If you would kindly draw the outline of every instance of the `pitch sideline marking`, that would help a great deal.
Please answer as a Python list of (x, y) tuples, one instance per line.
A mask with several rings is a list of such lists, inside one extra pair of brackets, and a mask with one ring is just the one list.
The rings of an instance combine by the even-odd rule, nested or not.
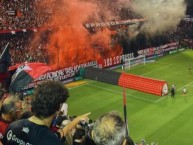
[[(109, 91), (114, 92), (120, 94), (122, 94), (122, 92), (112, 90), (112, 89), (103, 88), (98, 86), (97, 86), (90, 84), (94, 82), (95, 81), (91, 81), (87, 83), (84, 83), (84, 84), (74, 87), (68, 89), (70, 90), (75, 89), (85, 85), (88, 85), (98, 88)], [(132, 95), (128, 94), (125, 96), (130, 96), (134, 98), (141, 99), (139, 100), (144, 100), (148, 102), (153, 102), (153, 103), (157, 102), (152, 100), (146, 99)]]
[(170, 66), (170, 65), (166, 66), (165, 66), (158, 69), (153, 70), (143, 74), (141, 74), (141, 76), (145, 76), (145, 75), (153, 72), (156, 71), (163, 69), (164, 69)]
[[(122, 94), (122, 92), (116, 91), (109, 89), (96, 86), (90, 84), (95, 81), (91, 81), (87, 83), (85, 83), (83, 84), (75, 87), (69, 88), (70, 90), (73, 89), (86, 85), (88, 85), (98, 88), (109, 91), (117, 93), (121, 94), (120, 93)], [(130, 97), (136, 98), (142, 100), (148, 101), (149, 102), (153, 102), (153, 103), (157, 102), (157, 100), (155, 101), (147, 99), (146, 99), (132, 95), (128, 94), (130, 95), (127, 94), (127, 96), (132, 96)], [(145, 73), (141, 75), (143, 76), (144, 75), (155, 71), (169, 67), (169, 65), (164, 67), (148, 72), (149, 73)], [(160, 100), (159, 98), (158, 100)], [(162, 98), (163, 100), (163, 97)]]
[[(86, 83), (88, 84), (84, 84), (87, 85), (91, 86), (101, 89), (106, 90), (112, 92), (114, 92), (118, 94), (122, 94), (122, 92), (116, 91), (114, 90), (101, 87), (90, 84)], [(130, 96), (134, 98), (141, 99), (139, 100), (144, 100), (150, 102), (156, 102), (148, 99), (146, 99), (132, 95), (128, 94), (125, 96)]]
[[(98, 86), (97, 86), (90, 84), (94, 82), (95, 81), (90, 81), (87, 83), (85, 83), (81, 85), (75, 87), (69, 88), (70, 90), (73, 89), (78, 88), (85, 85), (88, 85), (98, 88), (109, 91), (114, 92), (120, 94), (122, 94), (122, 92), (112, 90), (112, 89), (103, 88)], [(130, 96), (134, 98), (141, 99), (139, 100), (144, 100), (148, 102), (151, 102), (156, 103), (166, 98), (167, 97), (169, 96), (162, 97), (159, 99), (155, 101), (154, 101), (147, 99), (146, 99), (132, 95), (128, 94), (130, 95), (127, 94), (126, 96)], [(177, 91), (182, 89), (183, 87), (187, 86), (191, 86), (191, 85), (193, 82), (191, 82), (182, 87), (178, 89), (177, 90)]]
[[(81, 85), (75, 87), (69, 88), (70, 90), (73, 89), (86, 85), (88, 85), (102, 89), (117, 93), (121, 94), (120, 93), (122, 94), (122, 92), (116, 91), (109, 89), (96, 86), (90, 84), (95, 81), (90, 81), (87, 83), (85, 83)], [(168, 96), (162, 97), (159, 99), (155, 101), (154, 101), (147, 99), (146, 99), (132, 95), (128, 94), (130, 95), (127, 94), (127, 96), (132, 96), (130, 97), (136, 98), (141, 100), (145, 100), (146, 101), (155, 103), (160, 101), (166, 98)], [(155, 71), (169, 67), (171, 64), (168, 64), (167, 66), (157, 69), (154, 70), (143, 74), (141, 76), (148, 74)], [(186, 86), (191, 85), (193, 82), (190, 83), (178, 89), (177, 90), (177, 91), (181, 89)], [(156, 61), (155, 63), (157, 63)]]
[(88, 82), (74, 87), (69, 88), (69, 90), (70, 90), (81, 87), (82, 86), (89, 84), (95, 81), (88, 81)]

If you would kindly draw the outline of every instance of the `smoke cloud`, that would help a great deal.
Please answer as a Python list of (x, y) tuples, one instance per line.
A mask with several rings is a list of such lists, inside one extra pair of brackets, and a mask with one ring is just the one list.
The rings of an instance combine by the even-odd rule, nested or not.
[(147, 19), (147, 23), (144, 26), (144, 30), (147, 32), (152, 33), (161, 32), (172, 29), (175, 29), (181, 18), (185, 16), (186, 9), (186, 5), (184, 2), (184, 0), (135, 0), (132, 7), (133, 7), (134, 11), (138, 13)]
[[(124, 20), (128, 18), (127, 16), (131, 12), (126, 9), (131, 8), (138, 14), (147, 19), (146, 23), (138, 25), (129, 26), (130, 32), (128, 35), (129, 37), (136, 36), (139, 31), (138, 27), (142, 30), (153, 34), (158, 32), (162, 32), (169, 29), (175, 29), (181, 17), (185, 16), (186, 6), (183, 0), (44, 0), (43, 3), (45, 4), (40, 3), (37, 5), (41, 8), (45, 5), (51, 5), (53, 12), (49, 19), (48, 24), (46, 23), (44, 26), (45, 28), (50, 27), (52, 28), (52, 32), (47, 45), (50, 58), (50, 64), (56, 68), (60, 67), (61, 68), (67, 67), (83, 63), (94, 60), (120, 55), (122, 54), (123, 50), (122, 48), (116, 45), (116, 41), (111, 38), (112, 31), (106, 28), (91, 28), (89, 29), (85, 27), (85, 23), (90, 23), (107, 22), (113, 20)], [(120, 13), (121, 10), (124, 13)], [(36, 37), (36, 41), (39, 39)], [(121, 31), (117, 33), (121, 33)]]
[[(122, 54), (122, 50), (120, 47), (116, 47), (116, 50), (110, 46), (111, 37), (111, 32), (106, 27), (96, 31), (93, 28), (93, 33), (91, 33), (86, 29), (84, 25), (86, 22), (91, 23), (108, 21), (117, 18), (117, 14), (112, 14), (112, 8), (115, 8), (113, 1), (105, 0), (101, 1), (89, 0), (58, 0), (57, 2), (52, 0), (47, 0), (47, 3), (53, 3), (51, 7), (54, 7), (52, 16), (49, 21), (51, 28), (52, 26), (53, 33), (50, 38), (49, 45), (48, 43), (49, 49), (48, 51), (51, 59), (50, 63), (56, 68), (61, 67), (66, 67), (71, 66), (106, 57), (109, 57)], [(114, 1), (118, 4), (117, 6), (121, 5), (123, 2)]]

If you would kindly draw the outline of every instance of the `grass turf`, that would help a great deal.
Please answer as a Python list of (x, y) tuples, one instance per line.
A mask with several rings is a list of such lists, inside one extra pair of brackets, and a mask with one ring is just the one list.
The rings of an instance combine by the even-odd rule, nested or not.
[[(191, 145), (193, 140), (191, 137), (193, 133), (193, 116), (192, 118), (193, 110), (193, 69), (191, 74), (188, 70), (189, 65), (193, 65), (193, 50), (188, 50), (159, 58), (155, 62), (137, 66), (126, 72), (147, 77), (159, 79), (167, 81), (170, 88), (172, 84), (176, 84), (176, 94), (175, 98), (171, 98), (169, 94), (165, 97), (161, 97), (129, 89), (126, 89), (127, 99), (127, 111), (128, 119), (129, 133), (135, 142), (139, 142), (143, 137), (149, 143), (154, 141), (159, 143), (159, 145)], [(83, 80), (88, 82), (75, 87), (74, 86), (69, 88), (71, 97), (69, 98), (67, 102), (69, 105), (68, 111), (70, 116), (83, 114), (89, 112), (91, 112), (90, 118), (94, 120), (98, 117), (104, 113), (109, 111), (116, 110), (120, 112), (123, 117), (122, 89), (121, 87), (99, 82), (94, 81), (90, 80)], [(182, 95), (182, 90), (185, 85), (187, 89), (187, 95), (185, 96)], [(120, 69), (115, 71), (121, 71)]]

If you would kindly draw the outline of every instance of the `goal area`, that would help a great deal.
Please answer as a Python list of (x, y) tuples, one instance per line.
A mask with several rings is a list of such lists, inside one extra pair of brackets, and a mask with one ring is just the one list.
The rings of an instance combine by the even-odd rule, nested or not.
[(127, 69), (131, 69), (131, 68), (140, 64), (145, 64), (146, 62), (146, 60), (145, 55), (140, 55), (140, 56), (133, 58), (129, 59), (125, 59), (124, 68)]

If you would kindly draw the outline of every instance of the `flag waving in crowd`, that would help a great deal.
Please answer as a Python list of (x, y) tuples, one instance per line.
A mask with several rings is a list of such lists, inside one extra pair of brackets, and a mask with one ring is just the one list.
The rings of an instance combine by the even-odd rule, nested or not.
[(12, 77), (10, 88), (9, 87), (10, 92), (17, 92), (21, 91), (24, 87), (30, 83), (35, 79), (47, 72), (51, 70), (51, 68), (47, 65), (43, 63), (37, 62), (30, 63), (26, 62), (18, 66), (16, 71)]
[(0, 83), (4, 89), (7, 88), (7, 78), (9, 77), (9, 73), (8, 71), (9, 67), (11, 64), (11, 57), (9, 51), (9, 43), (7, 43), (7, 44), (4, 48), (1, 54), (0, 55)]
[(11, 57), (9, 51), (9, 44), (8, 42), (4, 49), (0, 57), (0, 73), (6, 73), (7, 72), (9, 67), (11, 64)]

